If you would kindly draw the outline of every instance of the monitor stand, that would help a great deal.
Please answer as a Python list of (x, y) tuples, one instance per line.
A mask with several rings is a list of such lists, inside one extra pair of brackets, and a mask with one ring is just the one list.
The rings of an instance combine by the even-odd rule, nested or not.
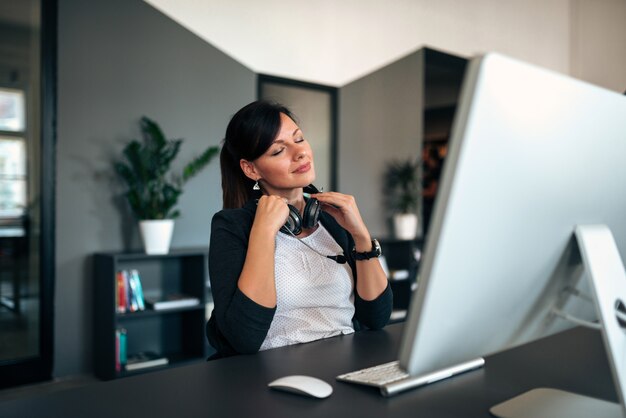
[(501, 418), (528, 418), (551, 417), (558, 418), (562, 417), (575, 418), (605, 418), (622, 417), (622, 409), (619, 404), (551, 388), (538, 388), (531, 390), (491, 408), (490, 412), (494, 415)]
[(626, 395), (626, 335), (617, 320), (624, 321), (624, 316), (616, 307), (626, 305), (626, 273), (616, 244), (609, 228), (605, 225), (583, 225), (576, 228), (575, 234), (585, 270), (590, 280), (594, 303), (600, 319), (601, 331), (618, 397), (620, 403), (615, 403), (559, 390), (547, 388), (537, 388), (490, 408), (492, 414), (501, 418), (518, 418), (541, 417), (564, 418), (589, 417), (626, 418), (626, 410), (624, 402)]

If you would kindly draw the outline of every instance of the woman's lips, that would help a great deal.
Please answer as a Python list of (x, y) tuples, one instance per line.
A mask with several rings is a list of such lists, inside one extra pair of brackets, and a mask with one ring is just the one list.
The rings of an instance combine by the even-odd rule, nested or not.
[(304, 173), (308, 172), (311, 168), (311, 163), (307, 163), (303, 165), (302, 165), (292, 172), (295, 173)]

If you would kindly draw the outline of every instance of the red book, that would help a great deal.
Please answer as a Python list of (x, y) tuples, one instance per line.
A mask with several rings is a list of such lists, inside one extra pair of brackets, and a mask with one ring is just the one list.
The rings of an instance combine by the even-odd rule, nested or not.
[(116, 329), (115, 336), (115, 368), (117, 372), (121, 371), (120, 350), (120, 331)]
[(126, 297), (127, 293), (126, 288), (126, 281), (124, 278), (124, 271), (120, 271), (116, 273), (117, 285), (117, 313), (125, 313), (126, 311), (127, 302)]

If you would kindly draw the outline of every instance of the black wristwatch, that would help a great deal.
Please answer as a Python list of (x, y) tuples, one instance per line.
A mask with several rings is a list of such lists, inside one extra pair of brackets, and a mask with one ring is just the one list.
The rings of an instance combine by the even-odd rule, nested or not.
[(353, 256), (355, 260), (368, 260), (372, 258), (376, 258), (382, 256), (382, 251), (381, 247), (379, 243), (376, 239), (372, 239), (371, 244), (372, 242), (372, 250), (365, 252), (356, 252), (356, 248), (353, 248)]

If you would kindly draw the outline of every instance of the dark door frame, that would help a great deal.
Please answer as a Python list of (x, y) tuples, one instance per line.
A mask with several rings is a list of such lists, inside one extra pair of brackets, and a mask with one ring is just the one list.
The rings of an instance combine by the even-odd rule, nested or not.
[(39, 356), (0, 362), (0, 387), (5, 387), (51, 379), (53, 362), (54, 292), (55, 270), (55, 165), (56, 129), (57, 49), (57, 0), (41, 0), (41, 29), (40, 33), (41, 67), (41, 129), (40, 136), (41, 158), (41, 208), (39, 252), (40, 259), (39, 278), (40, 295), (39, 330)]

